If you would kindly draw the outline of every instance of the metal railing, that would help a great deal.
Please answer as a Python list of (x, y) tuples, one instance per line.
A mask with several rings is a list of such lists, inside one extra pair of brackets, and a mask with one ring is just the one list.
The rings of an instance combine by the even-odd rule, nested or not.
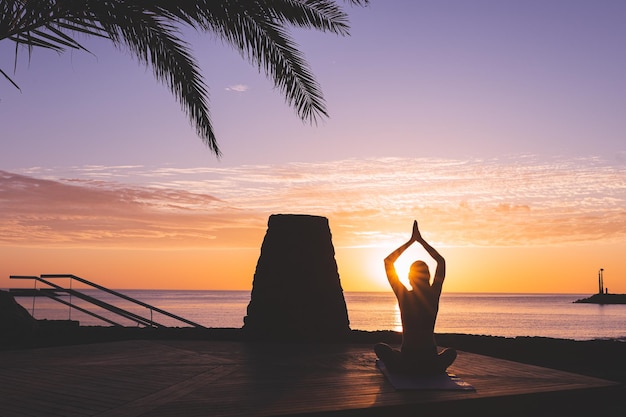
[[(71, 297), (73, 296), (131, 321), (135, 323), (139, 326), (152, 327), (168, 327), (153, 320), (153, 312), (161, 314), (196, 328), (204, 328), (204, 326), (131, 297), (113, 290), (107, 288), (72, 274), (43, 274), (39, 276), (29, 276), (11, 275), (9, 279), (26, 279), (35, 281), (35, 289), (9, 289), (15, 296), (44, 296), (60, 303), (115, 326), (122, 326), (122, 325), (110, 319), (77, 305), (71, 301)], [(102, 291), (119, 298), (148, 309), (150, 313), (150, 318), (147, 318), (79, 291), (71, 288), (71, 283), (73, 279), (81, 283)], [(70, 278), (70, 288), (65, 288), (50, 281), (50, 279)], [(37, 281), (51, 287), (38, 289), (36, 287)], [(70, 295), (70, 301), (65, 301), (58, 294), (66, 294)]]

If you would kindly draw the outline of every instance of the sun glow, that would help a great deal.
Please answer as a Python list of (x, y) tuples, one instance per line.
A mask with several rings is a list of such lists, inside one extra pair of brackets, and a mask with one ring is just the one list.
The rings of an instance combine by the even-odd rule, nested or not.
[[(420, 260), (424, 261), (429, 267), (431, 277), (432, 277), (436, 268), (436, 263), (423, 248), (413, 245), (406, 250), (396, 261), (394, 264), (400, 281), (410, 290), (411, 286), (408, 278), (410, 267), (415, 261)], [(388, 255), (386, 254), (381, 259)]]
[(411, 257), (407, 256), (402, 256), (394, 263), (396, 271), (400, 280), (409, 290), (411, 286), (408, 279), (408, 275), (411, 264), (416, 260)]
[(398, 304), (396, 303), (394, 311), (394, 318), (393, 331), (402, 332), (403, 330), (401, 318), (400, 311)]
[[(398, 246), (392, 245), (381, 247), (349, 248), (337, 248), (337, 261), (340, 268), (342, 282), (345, 282), (348, 287), (369, 291), (386, 291), (390, 290), (384, 269), (384, 259)], [(411, 264), (417, 260), (421, 260), (427, 263), (432, 277), (436, 267), (436, 263), (423, 248), (413, 245), (406, 250), (395, 262), (396, 271), (401, 282), (409, 289), (411, 288), (408, 278), (408, 274)]]

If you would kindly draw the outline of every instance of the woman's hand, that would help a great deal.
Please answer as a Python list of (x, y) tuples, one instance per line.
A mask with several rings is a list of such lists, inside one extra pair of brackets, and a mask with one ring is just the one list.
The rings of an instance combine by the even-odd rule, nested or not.
[(411, 241), (413, 241), (417, 242), (422, 240), (421, 234), (418, 228), (418, 225), (416, 220), (414, 220), (412, 233), (410, 242)]

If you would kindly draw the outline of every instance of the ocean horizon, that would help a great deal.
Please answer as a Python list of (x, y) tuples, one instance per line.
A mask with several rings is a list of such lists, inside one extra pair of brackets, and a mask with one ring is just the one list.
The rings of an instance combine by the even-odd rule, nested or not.
[[(457, 333), (507, 337), (530, 336), (578, 340), (611, 339), (626, 341), (626, 305), (575, 304), (575, 300), (589, 296), (589, 294), (482, 293), (442, 293), (439, 313), (435, 329), (435, 333)], [(207, 327), (214, 328), (242, 328), (251, 292), (242, 290), (116, 290), (122, 294)], [(392, 292), (360, 292), (344, 291), (351, 329), (369, 331), (387, 330), (401, 331), (399, 311)], [(28, 297), (20, 296), (15, 299), (37, 319), (60, 320), (78, 320), (81, 326), (108, 326), (108, 323), (45, 297)], [(80, 291), (163, 325), (184, 327), (188, 325), (149, 309), (92, 289)], [(76, 298), (70, 299), (66, 294), (66, 300), (125, 326), (135, 326), (136, 324)]]

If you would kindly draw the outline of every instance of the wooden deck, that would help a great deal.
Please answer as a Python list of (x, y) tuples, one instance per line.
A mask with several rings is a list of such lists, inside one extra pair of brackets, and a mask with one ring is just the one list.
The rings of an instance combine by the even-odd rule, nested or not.
[(130, 417), (135, 416), (252, 416), (310, 414), (341, 415), (465, 415), (499, 416), (514, 415), (584, 415), (593, 408), (593, 416), (611, 415), (622, 407), (614, 401), (615, 396), (624, 394), (623, 386), (604, 380), (462, 352), (449, 370), (474, 386), (477, 391), (396, 391), (374, 365), (375, 357), (370, 346), (333, 344), (303, 345), (179, 340), (153, 341), (130, 341), (0, 352), (0, 416), (100, 416)]

